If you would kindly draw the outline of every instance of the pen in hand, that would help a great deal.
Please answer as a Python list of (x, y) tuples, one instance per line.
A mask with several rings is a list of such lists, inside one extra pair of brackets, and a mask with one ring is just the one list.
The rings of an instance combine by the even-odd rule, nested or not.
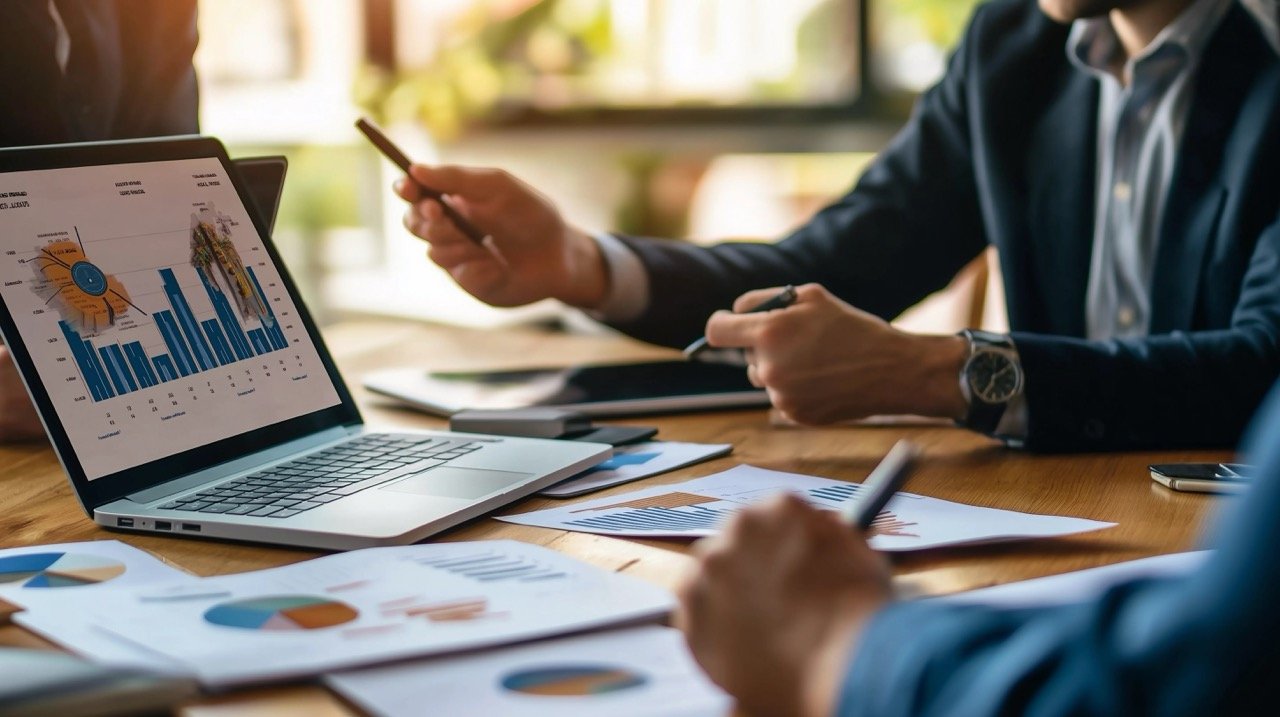
[(874, 521), (893, 496), (905, 484), (911, 473), (920, 450), (910, 441), (902, 440), (897, 442), (865, 480), (857, 494), (855, 499), (842, 508), (842, 517), (845, 522), (865, 532), (871, 528)]
[(492, 238), (488, 236), (457, 210), (442, 192), (427, 186), (416, 180), (410, 173), (411, 161), (405, 153), (387, 137), (385, 133), (371, 120), (362, 117), (356, 122), (356, 126), (382, 154), (405, 173), (407, 181), (413, 182), (424, 197), (432, 199), (439, 203), (444, 213), (460, 232), (477, 245), (489, 250), (497, 259), (502, 260), (492, 245)]
[[(777, 294), (767, 300), (743, 313), (760, 313), (785, 308), (793, 304), (797, 298), (797, 293), (794, 286), (788, 285)], [(712, 348), (704, 336), (693, 342), (683, 350), (684, 357), (691, 360), (696, 359), (703, 353)]]

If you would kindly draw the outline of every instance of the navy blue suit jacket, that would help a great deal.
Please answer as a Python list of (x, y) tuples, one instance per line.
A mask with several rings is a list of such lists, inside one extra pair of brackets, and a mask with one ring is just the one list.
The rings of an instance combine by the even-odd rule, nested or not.
[(1248, 11), (1233, 6), (1205, 50), (1159, 236), (1149, 339), (1099, 342), (1083, 341), (1094, 212), (1098, 83), (1071, 66), (1064, 51), (1069, 28), (1048, 20), (1031, 0), (998, 0), (979, 9), (940, 84), (922, 96), (910, 121), (850, 192), (778, 244), (729, 243), (706, 249), (675, 242), (623, 237), (648, 268), (652, 301), (645, 315), (618, 328), (648, 341), (679, 346), (701, 335), (707, 316), (749, 289), (815, 281), (861, 309), (889, 319), (945, 284), (989, 244), (998, 247), (1011, 326), (1027, 375), (1029, 448), (1047, 450), (1081, 450), (1165, 446), (1234, 445), (1259, 400), (1280, 372), (1280, 64)]
[(46, 0), (4, 0), (0, 36), (0, 147), (189, 134), (197, 133), (197, 84), (191, 58), (197, 43), (196, 0), (55, 0), (72, 44), (65, 77), (57, 62), (55, 25)]
[(1252, 431), (1245, 453), (1262, 471), (1250, 493), (1232, 499), (1220, 516), (1208, 545), (1217, 550), (1203, 567), (1187, 578), (1135, 581), (1115, 587), (1091, 603), (1039, 609), (1005, 610), (922, 601), (895, 605), (874, 616), (860, 640), (844, 683), (839, 716), (918, 717), (933, 715), (1063, 717), (1067, 715), (1178, 716), (1277, 714), (1277, 679), (1280, 675), (1280, 564), (1274, 557), (1275, 546), (1280, 545), (1280, 385), (1276, 386)]

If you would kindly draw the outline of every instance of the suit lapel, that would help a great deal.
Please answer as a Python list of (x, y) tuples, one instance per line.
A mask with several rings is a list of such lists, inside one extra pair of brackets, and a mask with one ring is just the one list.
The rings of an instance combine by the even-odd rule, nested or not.
[(1059, 93), (1035, 133), (1026, 169), (1031, 185), (1031, 226), (1041, 308), (1046, 312), (1048, 322), (1029, 317), (1038, 330), (1071, 336), (1083, 336), (1085, 332), (1085, 302), (1094, 232), (1097, 150), (1098, 85), (1095, 80), (1067, 65), (1064, 91)]
[(1232, 134), (1240, 124), (1240, 112), (1268, 51), (1256, 27), (1238, 4), (1234, 4), (1206, 47), (1197, 82), (1162, 220), (1151, 294), (1150, 333), (1155, 334), (1192, 328), (1203, 275), (1203, 257), (1220, 219), (1227, 194), (1221, 173)]

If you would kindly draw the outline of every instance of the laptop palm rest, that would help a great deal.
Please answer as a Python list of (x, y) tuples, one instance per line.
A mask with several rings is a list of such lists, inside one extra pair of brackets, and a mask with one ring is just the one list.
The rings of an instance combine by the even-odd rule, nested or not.
[(497, 492), (504, 488), (527, 480), (532, 474), (503, 471), (452, 467), (445, 466), (428, 470), (408, 477), (382, 487), (381, 490), (430, 496), (463, 499), (475, 499)]

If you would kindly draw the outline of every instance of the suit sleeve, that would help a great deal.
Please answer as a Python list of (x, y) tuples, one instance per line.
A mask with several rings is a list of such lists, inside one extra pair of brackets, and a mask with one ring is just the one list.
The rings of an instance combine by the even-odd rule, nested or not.
[(1242, 432), (1265, 391), (1280, 375), (1280, 219), (1261, 235), (1250, 257), (1230, 326), (1220, 330), (1172, 333), (1139, 339), (1092, 341), (1034, 334), (1012, 334), (1025, 368), (1028, 415), (1027, 448), (1046, 451), (1131, 449), (1144, 447), (1233, 445)]
[[(198, 133), (198, 91), (193, 56), (198, 42), (196, 0), (117, 0), (117, 12), (120, 18), (120, 39), (124, 65), (124, 88), (113, 133), (116, 138), (180, 135)], [(147, 22), (137, 22), (136, 18), (146, 15)]]
[(1216, 522), (1209, 544), (1217, 550), (1203, 568), (1187, 578), (1137, 581), (1115, 587), (1093, 602), (1042, 609), (1005, 610), (922, 601), (894, 605), (874, 617), (858, 644), (843, 685), (838, 712), (842, 717), (964, 714), (973, 716), (1015, 714), (1043, 717), (1074, 715), (1155, 715), (1260, 714), (1274, 711), (1274, 677), (1280, 673), (1280, 610), (1280, 563), (1269, 556), (1280, 534), (1280, 387), (1276, 388), (1252, 434), (1249, 459), (1261, 467), (1261, 476), (1249, 494), (1232, 500)]
[(978, 201), (966, 104), (966, 81), (979, 14), (952, 59), (942, 82), (923, 95), (907, 125), (873, 163), (852, 190), (777, 244), (724, 243), (707, 249), (673, 241), (620, 237), (640, 258), (648, 272), (649, 306), (638, 319), (613, 323), (616, 328), (650, 342), (680, 347), (701, 335), (710, 313), (730, 307), (739, 295), (755, 288), (817, 282), (850, 304), (889, 319), (931, 293), (945, 286), (963, 265), (981, 252), (987, 243)]

